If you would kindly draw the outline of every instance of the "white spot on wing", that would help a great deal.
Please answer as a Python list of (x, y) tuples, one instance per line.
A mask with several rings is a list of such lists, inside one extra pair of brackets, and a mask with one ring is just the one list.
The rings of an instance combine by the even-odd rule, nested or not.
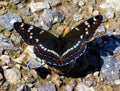
[(31, 39), (34, 37), (30, 36), (30, 40)]
[(88, 31), (84, 32), (88, 35)]
[(44, 33), (43, 29), (41, 32), (40, 30), (40, 34)]
[(85, 21), (84, 23), (85, 25), (89, 25), (88, 21)]
[(23, 27), (24, 25), (24, 23), (23, 23), (19, 26)]
[(79, 31), (79, 28), (75, 27), (76, 30)]
[(83, 35), (80, 35), (80, 38), (83, 39)]
[(39, 42), (39, 39), (35, 39), (36, 42)]
[(96, 19), (97, 18), (93, 17), (93, 20), (96, 21)]

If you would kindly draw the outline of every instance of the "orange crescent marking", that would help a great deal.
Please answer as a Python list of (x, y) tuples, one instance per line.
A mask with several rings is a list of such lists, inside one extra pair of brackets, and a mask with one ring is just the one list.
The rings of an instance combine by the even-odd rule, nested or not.
[(80, 52), (83, 47), (85, 43), (82, 43), (82, 44), (79, 49), (80, 50), (78, 50), (72, 54), (71, 54), (65, 58), (64, 58), (60, 60), (56, 59), (57, 58), (52, 57), (49, 55), (45, 54), (40, 51), (38, 46), (35, 46), (35, 48), (40, 55), (46, 57), (47, 57), (52, 60), (56, 61), (56, 62), (61, 64), (63, 62), (76, 54)]

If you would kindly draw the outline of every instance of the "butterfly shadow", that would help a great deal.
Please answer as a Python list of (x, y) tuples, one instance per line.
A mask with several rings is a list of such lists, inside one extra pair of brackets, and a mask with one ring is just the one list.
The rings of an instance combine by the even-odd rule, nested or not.
[[(119, 42), (120, 43), (120, 39), (120, 35), (116, 35), (112, 36), (104, 36), (97, 38), (92, 41), (88, 42), (88, 47), (85, 54), (78, 58), (74, 67), (71, 71), (70, 73), (64, 75), (67, 77), (74, 77), (72, 78), (84, 77), (88, 74), (93, 73), (96, 71), (100, 71), (102, 66), (103, 65), (105, 60), (102, 59), (101, 56), (105, 57), (109, 56), (108, 55), (109, 52), (109, 55), (113, 55), (113, 51), (119, 46), (120, 46), (120, 45), (114, 44), (117, 42)], [(88, 62), (86, 63), (85, 64), (85, 59)]]

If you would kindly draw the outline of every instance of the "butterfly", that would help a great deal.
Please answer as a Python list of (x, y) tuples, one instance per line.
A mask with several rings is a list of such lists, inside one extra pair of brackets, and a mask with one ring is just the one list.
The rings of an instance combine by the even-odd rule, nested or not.
[(35, 46), (34, 47), (34, 52), (36, 55), (38, 57), (42, 59), (46, 60), (47, 64), (48, 64), (59, 67), (67, 65), (73, 62), (78, 58), (85, 53), (87, 46), (86, 41), (90, 40), (94, 34), (95, 32), (95, 31), (102, 21), (102, 15), (98, 15), (89, 19), (78, 25), (72, 29), (64, 36), (65, 37), (61, 36), (57, 37), (47, 31), (44, 30), (40, 28), (36, 27), (32, 25), (27, 24), (19, 22), (15, 22), (14, 25), (15, 30), (21, 35), (23, 39), (27, 44)]

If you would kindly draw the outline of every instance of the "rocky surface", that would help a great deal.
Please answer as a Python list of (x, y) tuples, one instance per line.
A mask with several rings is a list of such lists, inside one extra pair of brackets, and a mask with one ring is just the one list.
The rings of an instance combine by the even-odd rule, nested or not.
[[(96, 0), (1, 0), (0, 3), (0, 91), (120, 91), (120, 6), (120, 0), (102, 0), (104, 1)], [(27, 45), (22, 39), (18, 33), (14, 30), (13, 25), (13, 21), (25, 22), (26, 23), (41, 27), (48, 31), (57, 36), (61, 34), (64, 30), (66, 26), (71, 27), (67, 29), (69, 29), (79, 24), (85, 20), (93, 16), (100, 14), (104, 17), (102, 23), (98, 28), (92, 40), (88, 42), (88, 48), (86, 54), (86, 59), (89, 60), (89, 68), (84, 72), (79, 73), (70, 75), (61, 75), (57, 74), (55, 70), (47, 65), (44, 60), (42, 60), (36, 57), (33, 50), (33, 46)], [(78, 59), (83, 62), (82, 58)]]

